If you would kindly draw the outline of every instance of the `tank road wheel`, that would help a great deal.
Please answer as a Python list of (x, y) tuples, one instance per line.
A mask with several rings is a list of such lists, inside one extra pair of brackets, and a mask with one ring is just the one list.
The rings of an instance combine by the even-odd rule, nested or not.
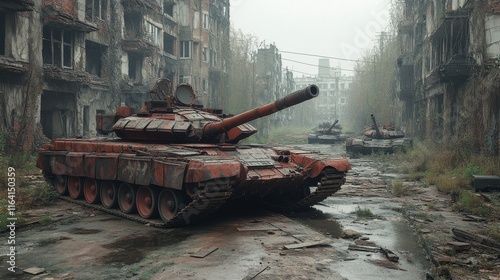
[(53, 179), (53, 183), (56, 193), (58, 193), (60, 195), (66, 195), (68, 194), (67, 181), (67, 176), (61, 175), (56, 175)]
[(163, 221), (167, 222), (171, 220), (181, 211), (184, 206), (178, 192), (173, 191), (168, 189), (163, 189), (160, 193), (158, 199), (158, 211), (160, 216)]
[(137, 191), (136, 198), (136, 205), (138, 213), (141, 217), (146, 219), (155, 216), (157, 209), (158, 193), (155, 187), (149, 186), (140, 186)]
[(95, 179), (91, 178), (85, 178), (83, 188), (84, 197), (87, 203), (92, 204), (100, 203), (99, 202), (99, 198), (100, 198), (98, 182)]
[(127, 183), (122, 183), (119, 188), (118, 191), (118, 204), (120, 208), (123, 213), (130, 214), (135, 213), (136, 209), (136, 203), (135, 201), (136, 197), (136, 193), (137, 191), (135, 187)]
[(102, 205), (106, 208), (113, 208), (116, 206), (117, 202), (117, 188), (115, 183), (111, 181), (102, 181), (99, 188), (100, 198)]
[(68, 176), (67, 182), (67, 186), (70, 197), (74, 199), (77, 199), (81, 197), (83, 193), (82, 180), (78, 177), (72, 176)]

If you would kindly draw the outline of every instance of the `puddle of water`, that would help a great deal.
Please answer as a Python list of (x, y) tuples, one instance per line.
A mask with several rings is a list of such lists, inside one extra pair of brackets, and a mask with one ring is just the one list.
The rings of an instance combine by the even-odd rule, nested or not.
[(72, 229), (68, 229), (66, 232), (73, 234), (85, 235), (90, 234), (96, 234), (102, 231), (102, 230), (97, 229), (93, 229), (75, 228), (70, 228)]
[(183, 241), (191, 235), (184, 230), (177, 230), (171, 231), (159, 230), (150, 232), (148, 235), (132, 236), (120, 239), (112, 243), (101, 245), (105, 248), (110, 249), (113, 251), (102, 257), (99, 261), (105, 264), (120, 264), (129, 265), (141, 261), (145, 256), (147, 254), (154, 250), (160, 249), (162, 247), (172, 245)]
[(339, 238), (342, 233), (342, 226), (334, 219), (329, 215), (322, 212), (314, 208), (303, 211), (296, 212), (290, 213), (286, 213), (286, 216), (293, 220), (298, 221), (324, 234), (328, 234), (333, 238)]

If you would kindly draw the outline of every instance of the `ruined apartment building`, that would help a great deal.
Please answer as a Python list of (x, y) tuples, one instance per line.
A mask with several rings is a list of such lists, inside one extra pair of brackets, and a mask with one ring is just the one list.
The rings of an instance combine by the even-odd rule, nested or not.
[(27, 150), (32, 149), (37, 137), (59, 138), (64, 137), (89, 137), (95, 135), (95, 115), (101, 113), (113, 113), (116, 106), (126, 104), (138, 109), (148, 97), (147, 93), (158, 77), (167, 77), (177, 84), (185, 82), (191, 83), (199, 98), (198, 103), (216, 107), (227, 83), (226, 60), (229, 44), (229, 0), (16, 0), (1, 0), (0, 6), (0, 112), (2, 120), (0, 130), (7, 146), (20, 148), (18, 140), (29, 134), (22, 147)]
[(317, 125), (326, 122), (332, 123), (337, 119), (341, 121), (346, 119), (347, 100), (350, 93), (351, 85), (353, 81), (354, 77), (343, 74), (340, 68), (336, 67), (330, 67), (330, 59), (319, 59), (318, 64), (318, 75), (316, 76), (303, 77), (295, 78), (297, 89), (303, 88), (311, 84), (316, 84), (320, 90), (320, 95), (312, 101), (313, 107), (308, 110), (310, 110), (309, 115), (313, 112), (312, 117), (309, 121), (309, 123), (304, 123), (304, 125)]
[(402, 122), (406, 125), (408, 133), (418, 136), (441, 141), (468, 136), (477, 141), (477, 145), (486, 151), (498, 153), (500, 118), (499, 82), (500, 52), (500, 1), (484, 0), (406, 0), (402, 2), (403, 16), (398, 28), (398, 37), (400, 45), (400, 55), (396, 62), (399, 68), (398, 95), (403, 104)]

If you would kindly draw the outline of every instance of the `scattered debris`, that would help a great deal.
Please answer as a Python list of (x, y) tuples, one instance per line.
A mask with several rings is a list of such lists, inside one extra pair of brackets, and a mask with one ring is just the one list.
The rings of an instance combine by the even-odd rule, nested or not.
[(42, 273), (45, 272), (45, 268), (32, 267), (24, 270), (22, 270), (26, 273), (33, 275), (37, 275)]
[(355, 230), (347, 229), (345, 230), (343, 230), (341, 237), (345, 239), (357, 239), (361, 237), (362, 235), (356, 231)]
[(399, 261), (399, 257), (394, 253), (390, 250), (385, 248), (380, 248), (380, 249), (382, 252), (387, 258), (389, 260), (393, 262), (397, 262)]
[(330, 242), (327, 240), (323, 240), (319, 241), (316, 241), (306, 242), (295, 244), (285, 245), (284, 248), (288, 250), (292, 249), (296, 249), (308, 247), (321, 246), (328, 246)]
[(247, 231), (265, 231), (269, 232), (270, 231), (274, 231), (279, 230), (278, 228), (271, 226), (244, 226), (246, 227), (237, 228), (237, 231), (242, 231), (240, 232)]
[(462, 220), (466, 221), (470, 221), (479, 222), (486, 221), (486, 219), (484, 219), (484, 218), (472, 215), (465, 215), (467, 216), (463, 219)]
[(351, 244), (348, 246), (348, 250), (362, 251), (369, 252), (380, 252), (381, 250), (381, 248), (379, 247), (368, 246), (360, 245)]
[(456, 239), (460, 241), (466, 242), (470, 242), (472, 245), (482, 247), (486, 247), (492, 249), (496, 251), (500, 251), (500, 243), (492, 239), (482, 235), (475, 234), (462, 230), (456, 228), (452, 228), (452, 231), (455, 236)]
[(447, 244), (452, 246), (454, 250), (458, 252), (468, 250), (471, 248), (471, 244), (470, 243), (462, 242), (456, 242), (450, 241), (452, 242), (448, 242)]
[(192, 257), (199, 258), (203, 258), (207, 256), (218, 249), (218, 247), (210, 247), (202, 249), (195, 253), (189, 255)]
[(251, 271), (247, 277), (246, 275), (246, 277), (242, 279), (245, 280), (250, 280), (254, 279), (259, 275), (266, 270), (270, 269), (270, 266), (266, 266), (266, 267), (262, 269), (258, 268), (260, 269), (255, 273), (255, 271)]

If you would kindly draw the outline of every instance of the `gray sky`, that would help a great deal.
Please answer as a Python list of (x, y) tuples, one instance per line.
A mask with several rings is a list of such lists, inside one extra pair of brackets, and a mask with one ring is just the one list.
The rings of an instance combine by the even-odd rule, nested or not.
[[(389, 12), (391, 0), (311, 0), (307, 1), (301, 0), (230, 0), (230, 20), (233, 27), (240, 30), (245, 34), (252, 34), (268, 45), (274, 43), (279, 51), (293, 52), (349, 59), (359, 59), (366, 50), (378, 45), (377, 39), (381, 31), (388, 31), (387, 27), (389, 23)], [(317, 67), (291, 61), (292, 60), (314, 65), (318, 65), (318, 57), (291, 54), (282, 52), (282, 60), (283, 67), (302, 72), (313, 75), (317, 75)], [(353, 62), (330, 59), (330, 67), (339, 67), (346, 69), (353, 69)], [(301, 77), (302, 73), (294, 72), (294, 77)], [(353, 71), (342, 71), (343, 74), (353, 74)]]

